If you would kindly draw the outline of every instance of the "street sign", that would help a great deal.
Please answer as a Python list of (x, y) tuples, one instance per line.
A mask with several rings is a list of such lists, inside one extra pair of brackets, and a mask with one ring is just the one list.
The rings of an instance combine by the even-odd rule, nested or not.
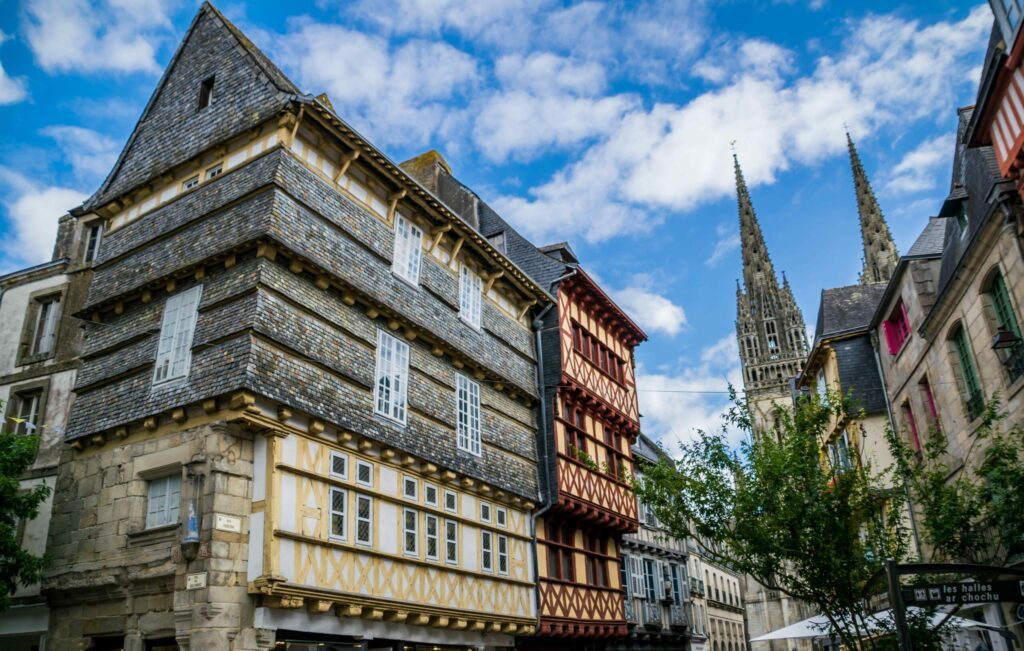
[(911, 588), (903, 588), (901, 592), (905, 604), (912, 605), (966, 604), (996, 602), (1015, 602), (1024, 598), (1024, 580), (1009, 580), (1005, 581), (983, 581), (975, 582), (919, 585)]

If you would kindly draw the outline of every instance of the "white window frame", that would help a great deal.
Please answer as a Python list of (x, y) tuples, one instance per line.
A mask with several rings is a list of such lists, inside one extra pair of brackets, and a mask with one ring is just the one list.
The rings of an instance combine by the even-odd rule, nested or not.
[[(444, 492), (444, 510), (454, 513), (458, 513), (458, 496), (454, 491), (446, 490)], [(453, 506), (449, 508), (449, 498), (451, 498)]]
[(202, 294), (202, 285), (197, 285), (166, 298), (158, 341), (158, 348), (154, 368), (153, 385), (156, 386), (187, 378), (190, 372), (191, 352), (198, 314), (198, 309)]
[[(357, 460), (356, 467), (356, 475), (355, 479), (356, 483), (363, 486), (372, 487), (374, 486), (374, 468), (372, 463), (362, 460)], [(361, 476), (361, 469), (368, 469), (369, 475), (369, 481), (364, 481)]]
[(374, 392), (374, 413), (403, 425), (407, 423), (407, 388), (409, 372), (409, 344), (382, 330), (378, 330)]
[[(373, 497), (357, 493), (355, 501), (355, 528), (354, 539), (357, 544), (369, 546), (373, 546)], [(361, 539), (359, 533), (359, 527), (362, 522), (367, 522), (367, 538)], [(362, 501), (368, 504), (368, 515), (364, 517), (360, 513), (360, 505)]]
[[(427, 513), (425, 517), (425, 559), (437, 561), (440, 560), (440, 544), (439, 529), (440, 519), (438, 516)], [(434, 553), (430, 554), (430, 544), (432, 540), (434, 544)], [(430, 533), (433, 528), (433, 534)]]
[(453, 520), (444, 520), (445, 534), (445, 542), (446, 546), (445, 553), (445, 563), (452, 565), (458, 565), (458, 522)]
[(481, 426), (480, 385), (459, 372), (456, 376), (457, 381), (456, 392), (457, 418), (457, 445), (458, 449), (472, 454), (476, 456), (481, 456)]
[(497, 570), (499, 574), (505, 576), (509, 575), (508, 536), (500, 534), (495, 535), (498, 543), (497, 548)]
[[(349, 459), (348, 455), (344, 453), (332, 450), (330, 453), (329, 464), (329, 474), (333, 477), (348, 480)], [(343, 471), (340, 473), (335, 470), (335, 459), (341, 459), (343, 463)]]
[[(440, 494), (438, 486), (428, 482), (424, 482), (424, 503), (429, 506), (438, 507), (438, 498)], [(433, 492), (433, 499), (430, 499), (431, 492)]]
[[(403, 498), (414, 501), (418, 501), (418, 488), (419, 484), (417, 478), (403, 474)], [(409, 491), (411, 485), (412, 491)]]
[(219, 163), (212, 166), (205, 171), (204, 177), (206, 181), (211, 180), (223, 174), (223, 163)]
[(493, 508), (490, 503), (485, 501), (480, 501), (480, 521), (484, 523), (491, 523), (492, 517)]
[[(328, 531), (329, 531), (329, 539), (343, 541), (347, 540), (347, 490), (336, 487), (330, 487), (328, 507), (329, 515)], [(335, 533), (334, 528), (334, 522), (335, 516), (340, 517), (341, 523), (341, 533)], [(336, 510), (334, 498), (335, 494), (341, 494), (342, 506), (341, 510)]]
[(827, 399), (827, 393), (828, 389), (825, 371), (822, 367), (818, 372), (816, 382), (817, 393), (820, 400), (823, 404)]
[(423, 231), (408, 218), (396, 212), (393, 232), (394, 236), (393, 259), (392, 270), (393, 274), (418, 287), (422, 255), (422, 246)]
[(494, 534), (488, 530), (482, 530), (480, 539), (481, 557), (481, 570), (492, 574), (494, 570)]
[(508, 520), (507, 517), (507, 508), (499, 506), (495, 508), (495, 521), (497, 526), (502, 527), (507, 527)]
[(459, 318), (476, 329), (481, 329), (482, 313), (483, 279), (467, 265), (463, 263), (460, 270), (460, 303)]
[(61, 313), (61, 294), (54, 294), (36, 299), (36, 322), (32, 332), (30, 355), (52, 355), (55, 351)]
[[(157, 478), (147, 480), (146, 525), (147, 529), (179, 524), (181, 501), (181, 474), (180, 472)], [(154, 509), (155, 500), (158, 496), (163, 500), (159, 509)], [(163, 491), (158, 495), (154, 495), (154, 488)]]
[(629, 558), (631, 565), (630, 570), (633, 590), (632, 591), (634, 596), (638, 596), (644, 598), (647, 592), (642, 562), (642, 558), (632, 554)]
[(200, 184), (200, 178), (198, 174), (186, 179), (182, 183), (182, 192), (190, 190), (196, 187)]
[(94, 222), (86, 225), (86, 244), (84, 256), (84, 262), (89, 263), (94, 262), (98, 256), (102, 244), (103, 230), (103, 222)]
[[(405, 555), (418, 557), (419, 553), (418, 534), (418, 528), (419, 520), (418, 511), (406, 507), (403, 511), (403, 549)], [(410, 534), (413, 545), (411, 549), (409, 548)], [(410, 515), (412, 525), (410, 529)]]

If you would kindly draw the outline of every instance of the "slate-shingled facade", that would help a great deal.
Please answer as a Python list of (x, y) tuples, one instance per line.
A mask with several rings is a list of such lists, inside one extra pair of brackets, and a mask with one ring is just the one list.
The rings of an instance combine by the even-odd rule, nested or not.
[[(530, 513), (539, 499), (536, 444), (537, 365), (530, 319), (552, 301), (550, 294), (463, 219), (346, 125), (325, 100), (304, 95), (211, 5), (203, 4), (106, 182), (74, 215), (80, 220), (106, 219), (102, 249), (79, 318), (84, 319), (82, 359), (55, 496), (49, 548), (53, 561), (42, 588), (54, 610), (49, 639), (53, 648), (303, 649), (311, 642), (504, 648), (534, 631), (537, 613)], [(411, 246), (396, 248), (395, 224), (412, 225)], [(401, 277), (392, 268), (416, 255), (416, 277)]]

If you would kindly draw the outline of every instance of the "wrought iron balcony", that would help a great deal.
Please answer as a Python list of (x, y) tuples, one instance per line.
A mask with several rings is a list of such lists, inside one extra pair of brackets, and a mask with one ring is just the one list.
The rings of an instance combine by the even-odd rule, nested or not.
[(624, 615), (627, 623), (634, 624), (640, 624), (636, 608), (635, 607), (635, 602), (634, 598), (627, 596), (624, 601)]
[(977, 418), (983, 413), (985, 407), (984, 396), (979, 392), (974, 392), (969, 395), (965, 403), (968, 419), (972, 421)]
[(685, 628), (688, 624), (685, 610), (681, 604), (675, 604), (670, 607), (669, 612), (669, 621), (671, 628), (677, 629), (680, 628)]
[(662, 608), (659, 602), (644, 601), (644, 623), (645, 627), (658, 629), (662, 628)]

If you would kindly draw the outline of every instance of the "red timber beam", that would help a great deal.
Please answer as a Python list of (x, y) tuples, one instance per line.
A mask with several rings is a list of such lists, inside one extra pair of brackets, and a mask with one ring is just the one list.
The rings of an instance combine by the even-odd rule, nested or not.
[(586, 409), (597, 416), (603, 421), (618, 427), (622, 430), (622, 434), (628, 437), (631, 444), (635, 443), (640, 431), (640, 427), (638, 423), (567, 374), (563, 374), (562, 381), (558, 388), (563, 395)]

